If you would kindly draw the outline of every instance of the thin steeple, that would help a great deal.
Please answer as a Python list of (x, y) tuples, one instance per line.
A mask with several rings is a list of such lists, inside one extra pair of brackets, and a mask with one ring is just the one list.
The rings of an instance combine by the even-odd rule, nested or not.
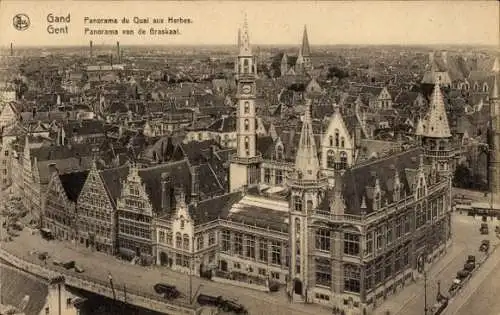
[(238, 28), (238, 39), (237, 44), (238, 42), (238, 48), (242, 47), (241, 46), (241, 35), (242, 37), (241, 32), (241, 28)]
[(307, 57), (311, 56), (310, 55), (310, 48), (308, 39), (307, 28), (305, 24), (303, 34), (301, 51), (300, 51), (302, 56)]
[(311, 108), (311, 102), (309, 99), (308, 102), (302, 126), (301, 133), (296, 156), (296, 171), (302, 173), (301, 179), (308, 180), (318, 180), (318, 173), (320, 169), (316, 145), (312, 127)]
[(497, 74), (494, 75), (493, 85), (491, 89), (490, 95), (490, 99), (495, 100), (499, 98), (498, 87)]
[(429, 109), (424, 126), (423, 136), (427, 137), (438, 138), (446, 138), (451, 137), (451, 134), (447, 118), (444, 102), (443, 96), (440, 88), (439, 81), (436, 81), (430, 103)]
[(241, 30), (241, 34), (239, 44), (240, 52), (239, 56), (252, 56), (252, 52), (251, 50), (249, 36), (249, 32), (247, 18), (246, 13), (244, 17), (243, 29)]

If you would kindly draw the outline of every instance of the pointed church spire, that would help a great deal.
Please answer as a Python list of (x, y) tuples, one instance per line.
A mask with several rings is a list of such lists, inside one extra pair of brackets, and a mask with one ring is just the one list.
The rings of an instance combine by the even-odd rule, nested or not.
[(309, 57), (310, 55), (310, 48), (308, 39), (307, 28), (305, 24), (304, 27), (302, 43), (301, 52), (300, 50), (301, 55), (305, 57)]
[(238, 28), (238, 48), (242, 47), (241, 46), (241, 36), (242, 36), (241, 32), (241, 28)]
[(301, 179), (308, 180), (314, 180), (318, 179), (318, 173), (320, 169), (317, 152), (315, 140), (313, 133), (312, 125), (311, 110), (311, 101), (307, 100), (308, 104), (306, 110), (303, 123), (296, 157), (296, 171), (301, 173), (302, 175)]
[(438, 79), (435, 84), (433, 94), (432, 93), (429, 109), (427, 116), (427, 120), (425, 123), (424, 132), (423, 136), (435, 138), (446, 138), (451, 137), (451, 134), (447, 118), (443, 97)]
[(495, 74), (493, 82), (493, 85), (490, 94), (490, 98), (491, 100), (495, 100), (499, 98), (498, 87), (497, 75)]
[(247, 18), (247, 16), (245, 12), (243, 27), (242, 31), (241, 32), (239, 49), (240, 47), (240, 56), (252, 56), (252, 53), (250, 45), (249, 34)]

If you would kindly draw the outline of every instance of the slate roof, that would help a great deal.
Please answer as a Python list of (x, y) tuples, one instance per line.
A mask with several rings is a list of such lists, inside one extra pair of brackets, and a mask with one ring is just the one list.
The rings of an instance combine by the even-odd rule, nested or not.
[(71, 157), (64, 159), (52, 160), (38, 161), (37, 165), (41, 185), (42, 184), (47, 184), (50, 180), (51, 172), (50, 168), (51, 164), (54, 164), (57, 170), (60, 175), (83, 171), (91, 169), (92, 163), (92, 157), (83, 157), (81, 158)]
[(269, 228), (272, 230), (286, 232), (288, 231), (288, 213), (283, 211), (269, 209), (256, 206), (245, 206), (240, 204), (238, 207), (238, 212), (234, 211), (230, 212), (227, 218), (231, 220), (236, 221), (242, 222), (246, 224), (263, 228)]
[(90, 171), (85, 171), (81, 172), (76, 172), (59, 175), (59, 178), (69, 200), (73, 202), (76, 202), (84, 185), (89, 172)]
[(221, 118), (217, 120), (209, 126), (207, 128), (208, 131), (224, 133), (232, 132), (236, 132), (236, 117), (232, 116), (227, 117)]
[(385, 201), (392, 202), (393, 181), (396, 170), (403, 185), (403, 192), (410, 195), (412, 183), (406, 173), (406, 169), (417, 169), (419, 165), (419, 157), (424, 151), (420, 148), (414, 148), (405, 152), (387, 157), (368, 164), (356, 166), (346, 171), (341, 179), (342, 183), (342, 194), (346, 206), (345, 213), (348, 214), (360, 215), (362, 199), (365, 198), (367, 207), (366, 213), (373, 213), (373, 187), (375, 183), (375, 179), (378, 178), (382, 192), (382, 205)]
[(191, 194), (191, 174), (188, 162), (187, 161), (181, 161), (165, 164), (152, 167), (139, 169), (139, 175), (145, 185), (147, 193), (150, 199), (154, 212), (162, 214), (163, 210), (161, 207), (162, 192), (160, 188), (161, 186), (161, 177), (163, 173), (168, 173), (171, 179), (171, 182), (174, 187), (182, 187), (188, 199)]
[(189, 210), (190, 214), (194, 221), (196, 225), (201, 224), (212, 221), (218, 218), (225, 218), (227, 217), (232, 206), (243, 198), (240, 192), (235, 192), (233, 193), (226, 194), (209, 199), (204, 200), (200, 202), (196, 205), (190, 203)]
[(115, 205), (117, 200), (120, 196), (122, 187), (122, 181), (125, 180), (129, 172), (129, 165), (125, 165), (120, 167), (109, 169), (101, 170), (100, 174), (109, 196)]

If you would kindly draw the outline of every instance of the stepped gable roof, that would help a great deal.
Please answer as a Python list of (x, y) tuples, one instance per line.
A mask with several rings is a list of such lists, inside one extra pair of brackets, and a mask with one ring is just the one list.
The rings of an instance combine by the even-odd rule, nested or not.
[(126, 179), (129, 172), (129, 165), (125, 165), (115, 168), (107, 169), (100, 171), (100, 175), (104, 183), (109, 196), (116, 206), (117, 199), (121, 196), (122, 182)]
[(182, 187), (188, 199), (191, 194), (191, 174), (188, 162), (184, 160), (181, 161), (164, 164), (152, 167), (139, 169), (138, 172), (144, 184), (151, 203), (155, 212), (160, 213), (163, 211), (161, 205), (161, 177), (163, 173), (169, 173), (173, 187)]
[(46, 283), (33, 276), (24, 273), (16, 269), (0, 266), (0, 281), (2, 284), (2, 303), (4, 304), (11, 305), (17, 308), (23, 304), (23, 300), (25, 296), (29, 296), (29, 299), (23, 312), (28, 315), (31, 314), (38, 314), (42, 313), (48, 297), (48, 287)]
[(80, 172), (75, 172), (59, 175), (59, 178), (69, 200), (73, 202), (76, 202), (84, 185), (89, 172), (90, 171), (84, 171)]
[(206, 223), (215, 220), (219, 218), (226, 218), (229, 214), (231, 207), (236, 203), (241, 200), (242, 196), (241, 192), (236, 192), (227, 194), (204, 200), (195, 205), (190, 203), (189, 207), (190, 217), (194, 220), (196, 225)]
[(412, 182), (406, 177), (406, 169), (417, 169), (419, 165), (419, 157), (423, 152), (421, 148), (415, 148), (405, 152), (387, 157), (367, 164), (356, 166), (346, 171), (342, 178), (343, 185), (342, 190), (343, 198), (346, 206), (345, 213), (347, 214), (360, 215), (360, 208), (364, 197), (367, 207), (366, 214), (373, 212), (373, 188), (375, 184), (375, 180), (378, 179), (381, 190), (382, 205), (386, 200), (390, 203), (393, 197), (391, 193), (393, 189), (391, 185), (397, 170), (399, 179), (403, 186), (402, 194), (410, 195)]

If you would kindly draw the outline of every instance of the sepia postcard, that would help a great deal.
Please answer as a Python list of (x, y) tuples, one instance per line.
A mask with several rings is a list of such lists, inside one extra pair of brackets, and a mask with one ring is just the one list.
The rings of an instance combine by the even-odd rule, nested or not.
[(214, 315), (218, 314), (281, 315), (500, 315), (500, 191), (500, 1), (489, 1), (51, 1), (2, 0), (0, 8), (0, 315)]

